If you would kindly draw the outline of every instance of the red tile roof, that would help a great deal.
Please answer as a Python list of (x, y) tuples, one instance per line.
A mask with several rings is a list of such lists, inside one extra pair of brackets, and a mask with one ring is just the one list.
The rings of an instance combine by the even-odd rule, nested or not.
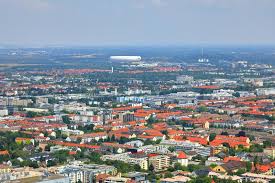
[(9, 152), (6, 150), (2, 150), (1, 152), (0, 150), (0, 155), (9, 155)]
[(204, 86), (199, 86), (193, 88), (204, 89), (219, 89), (219, 87), (214, 85), (202, 85)]
[(227, 156), (229, 157), (225, 157), (223, 161), (225, 163), (226, 163), (233, 160), (234, 161), (241, 161), (241, 158), (234, 156)]
[(95, 149), (100, 149), (100, 146), (95, 145), (83, 144), (72, 143), (68, 142), (56, 141), (47, 141), (57, 145), (72, 147), (77, 147), (81, 148), (82, 146), (82, 148)]
[(272, 168), (271, 165), (267, 164), (268, 165), (261, 165), (257, 164), (256, 166), (257, 170), (263, 173), (267, 172)]
[(164, 136), (160, 131), (153, 129), (147, 129), (149, 130), (144, 130), (145, 134), (150, 136), (163, 137)]
[(230, 147), (235, 147), (233, 148), (240, 146), (238, 145), (242, 145), (246, 147), (249, 146), (249, 143), (246, 142), (250, 140), (249, 139), (248, 137), (241, 137), (229, 136), (221, 135), (217, 135), (213, 141), (211, 142), (210, 143), (211, 146), (217, 146), (221, 145), (225, 143), (228, 143)]
[(159, 155), (160, 154), (150, 153), (152, 154), (148, 154), (148, 157), (154, 157)]
[(136, 109), (140, 109), (143, 107), (141, 106), (127, 106), (125, 107), (113, 108), (113, 111), (126, 111)]
[(187, 159), (187, 155), (182, 151), (180, 151), (177, 157), (179, 159)]
[(198, 143), (202, 145), (207, 145), (208, 143), (207, 139), (199, 137), (187, 137), (187, 140), (191, 141), (189, 142), (194, 142)]

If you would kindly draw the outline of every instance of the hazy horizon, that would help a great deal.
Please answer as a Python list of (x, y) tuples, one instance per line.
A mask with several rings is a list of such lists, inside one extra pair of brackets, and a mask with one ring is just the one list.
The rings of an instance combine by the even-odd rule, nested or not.
[(39, 46), (125, 46), (155, 46), (170, 45), (174, 46), (187, 45), (275, 45), (275, 1), (271, 0), (77, 0), (0, 0), (0, 19), (3, 24), (0, 30), (0, 45)]

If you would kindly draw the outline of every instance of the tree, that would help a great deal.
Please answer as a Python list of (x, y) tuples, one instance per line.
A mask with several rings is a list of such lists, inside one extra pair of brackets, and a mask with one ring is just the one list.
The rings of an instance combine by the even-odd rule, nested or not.
[(111, 139), (108, 135), (106, 141), (106, 142), (110, 142), (111, 140)]
[(166, 172), (164, 176), (164, 178), (172, 178), (173, 176), (174, 175), (170, 172)]
[(151, 182), (156, 182), (157, 177), (158, 178), (155, 173), (151, 172), (149, 172), (148, 176), (148, 180)]
[(17, 149), (13, 154), (14, 157), (16, 158), (20, 157), (24, 159), (28, 157), (30, 152), (28, 152), (23, 150)]
[(44, 131), (44, 136), (47, 137), (49, 136), (48, 131)]
[(256, 166), (259, 162), (259, 157), (257, 156), (255, 156), (253, 162), (256, 170), (257, 172), (257, 166)]
[(238, 98), (240, 97), (240, 93), (238, 92), (236, 92), (232, 94), (234, 96)]
[(156, 121), (154, 117), (152, 116), (154, 115), (150, 115), (150, 116), (147, 121), (149, 124), (155, 123)]
[(114, 133), (111, 137), (111, 140), (112, 142), (116, 140), (115, 137)]
[(140, 165), (136, 164), (134, 166), (135, 171), (141, 171), (141, 169)]
[(35, 117), (39, 114), (37, 112), (29, 111), (28, 111), (26, 115), (26, 117), (31, 118)]
[(210, 177), (197, 177), (195, 178), (188, 183), (211, 183), (212, 181)]
[(33, 161), (29, 162), (29, 167), (38, 168), (39, 168), (39, 166), (37, 162), (36, 161)]
[(222, 144), (224, 147), (230, 148), (230, 147), (229, 143), (226, 142)]
[(242, 168), (240, 169), (238, 169), (236, 173), (236, 175), (241, 175), (245, 173), (246, 171), (246, 169)]
[(274, 114), (270, 117), (269, 118), (270, 121), (275, 121), (275, 115)]
[(129, 139), (125, 137), (121, 137), (119, 140), (119, 144), (123, 144), (129, 141)]
[(47, 167), (49, 167), (57, 165), (57, 163), (56, 162), (52, 160), (48, 160), (47, 163)]
[(252, 168), (252, 163), (250, 162), (246, 162), (246, 171), (250, 172)]
[(272, 145), (272, 141), (268, 140), (264, 141), (263, 142), (263, 147), (265, 148), (273, 146)]
[(68, 115), (64, 115), (63, 117), (62, 115), (62, 121), (66, 124), (71, 124), (71, 121)]
[(90, 133), (94, 131), (94, 124), (88, 124), (90, 125), (80, 126), (79, 125), (78, 130), (81, 130), (85, 132), (83, 133)]
[(209, 109), (205, 106), (201, 106), (197, 108), (197, 111), (200, 113), (209, 111), (207, 110)]
[(222, 134), (221, 135), (229, 136), (228, 132), (224, 131), (220, 133)]
[(83, 140), (82, 139), (81, 137), (77, 137), (77, 143), (79, 143)]
[(72, 156), (77, 160), (83, 158), (84, 158), (84, 152), (83, 151), (85, 150), (80, 150), (82, 151), (76, 151), (78, 152), (74, 155)]
[(174, 152), (175, 151), (175, 147), (170, 146), (168, 149), (170, 152)]
[(148, 170), (152, 172), (153, 172), (155, 168), (154, 167), (152, 164), (150, 164)]
[(177, 170), (188, 171), (188, 168), (184, 166), (183, 166), (179, 163), (178, 162), (174, 164), (174, 169)]
[(190, 164), (187, 166), (189, 171), (192, 172), (196, 170), (197, 170), (201, 169), (201, 165)]
[(254, 144), (250, 146), (249, 151), (250, 152), (263, 152), (263, 147), (259, 144)]
[(95, 152), (91, 152), (88, 158), (89, 158), (89, 159), (92, 163), (101, 164), (104, 162), (101, 160), (101, 155), (100, 154)]
[(53, 153), (53, 157), (58, 160), (58, 162), (62, 164), (67, 161), (68, 153), (68, 151), (66, 150), (60, 150), (58, 151), (57, 151)]
[(161, 140), (162, 139), (157, 139), (155, 142), (155, 144), (160, 144)]
[(216, 133), (211, 133), (209, 136), (209, 140), (210, 142), (214, 140), (216, 136)]
[(62, 138), (62, 134), (61, 130), (57, 130), (55, 131), (56, 135), (57, 140), (58, 138)]
[(58, 100), (54, 99), (56, 98), (50, 97), (48, 99), (48, 103), (50, 104), (54, 104), (58, 103)]
[(204, 159), (201, 155), (197, 154), (197, 155), (192, 157), (192, 160), (197, 160), (202, 161)]
[(228, 152), (230, 156), (235, 156), (236, 152), (235, 149), (231, 148), (229, 148), (229, 152)]
[(255, 140), (255, 136), (247, 134), (249, 135), (246, 136), (248, 136), (250, 141), (251, 141)]
[(61, 138), (65, 140), (68, 136), (69, 135), (63, 134), (61, 134)]
[(167, 136), (168, 135), (168, 131), (166, 130), (164, 130), (160, 132), (162, 133), (162, 134)]
[(239, 132), (237, 135), (236, 133), (236, 137), (246, 137), (246, 135), (245, 131), (239, 131)]
[(144, 141), (144, 145), (149, 145), (154, 144), (153, 141), (152, 141), (148, 139), (147, 139)]
[(7, 161), (10, 159), (9, 156), (10, 155), (0, 155), (0, 163), (4, 163), (2, 162)]
[(214, 168), (218, 165), (213, 163), (211, 164), (210, 165), (211, 168)]
[(104, 162), (108, 165), (111, 165), (115, 167), (116, 167), (118, 172), (125, 173), (133, 171), (135, 171), (135, 167), (134, 166), (124, 162), (120, 161), (106, 161)]

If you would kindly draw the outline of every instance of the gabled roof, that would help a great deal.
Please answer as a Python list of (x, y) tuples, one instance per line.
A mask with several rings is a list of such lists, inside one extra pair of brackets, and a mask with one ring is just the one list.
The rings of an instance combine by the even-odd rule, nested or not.
[(229, 157), (225, 157), (223, 161), (225, 163), (226, 163), (230, 161), (241, 161), (241, 158), (236, 156), (227, 156)]
[(230, 161), (226, 163), (221, 165), (227, 172), (229, 172), (242, 168), (246, 167), (246, 163), (241, 161)]
[(257, 170), (263, 173), (267, 172), (272, 168), (271, 165), (267, 164), (265, 165), (261, 165), (257, 164), (256, 166)]
[(187, 155), (182, 151), (180, 151), (177, 157), (179, 159), (187, 159)]
[(221, 145), (225, 143), (228, 143), (230, 147), (236, 147), (240, 145), (247, 146), (249, 146), (249, 143), (247, 143), (247, 139), (248, 140), (250, 139), (247, 137), (239, 137), (231, 136), (221, 135), (217, 135), (213, 141), (211, 142), (210, 143), (211, 146), (217, 146)]
[(205, 138), (197, 137), (187, 137), (187, 141), (188, 140), (191, 142), (196, 142), (202, 145), (207, 145), (208, 142), (207, 141)]
[(147, 135), (152, 136), (163, 137), (163, 135), (160, 131), (152, 129), (147, 129), (149, 130), (144, 130), (144, 133)]

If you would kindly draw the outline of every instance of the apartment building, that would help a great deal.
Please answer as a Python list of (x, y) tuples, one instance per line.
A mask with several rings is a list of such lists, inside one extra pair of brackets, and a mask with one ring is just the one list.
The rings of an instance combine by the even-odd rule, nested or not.
[(135, 165), (135, 164), (140, 166), (142, 168), (140, 169), (148, 170), (148, 158), (145, 156), (138, 157), (134, 156), (136, 157), (130, 156), (133, 154), (129, 153), (123, 153), (121, 154), (108, 155), (104, 155), (100, 158), (104, 161), (109, 160), (113, 160), (122, 161), (126, 163), (128, 163), (134, 165)]
[(265, 148), (264, 150), (265, 155), (266, 154), (273, 159), (275, 158), (275, 147), (271, 147), (269, 148)]
[(149, 156), (149, 165), (153, 165), (154, 169), (156, 172), (165, 170), (169, 167), (170, 163), (170, 157), (166, 155), (152, 154), (147, 155)]
[(92, 182), (96, 175), (101, 174), (109, 174), (114, 175), (116, 172), (116, 168), (112, 166), (102, 165), (90, 164), (86, 165), (82, 164), (73, 164), (75, 165), (70, 165), (60, 168), (58, 173), (66, 177), (69, 177), (70, 181), (70, 183), (76, 183), (80, 181), (83, 183), (88, 183)]
[(135, 117), (134, 116), (134, 112), (119, 112), (118, 116), (119, 114), (119, 120), (123, 122), (125, 122), (134, 121)]

